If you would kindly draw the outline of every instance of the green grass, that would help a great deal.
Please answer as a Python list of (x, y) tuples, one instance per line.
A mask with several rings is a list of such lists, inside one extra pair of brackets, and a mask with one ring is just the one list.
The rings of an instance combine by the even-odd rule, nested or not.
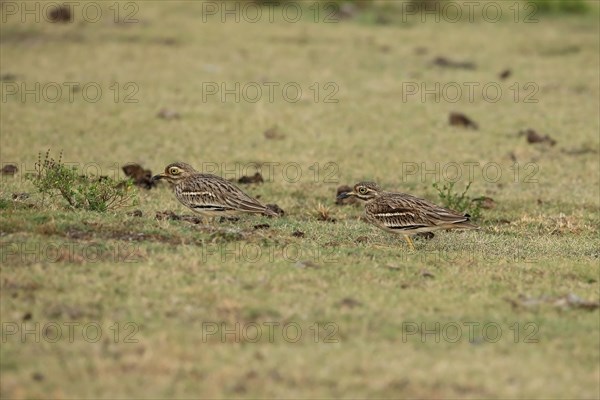
[[(555, 304), (570, 292), (587, 301), (599, 301), (599, 142), (598, 7), (581, 17), (538, 15), (539, 23), (488, 22), (369, 24), (363, 19), (316, 25), (309, 17), (299, 22), (221, 23), (218, 17), (202, 21), (201, 6), (188, 2), (140, 2), (135, 24), (114, 24), (106, 2), (103, 22), (62, 24), (6, 22), (0, 26), (0, 75), (14, 74), (16, 83), (97, 82), (104, 91), (98, 103), (85, 102), (76, 92), (73, 102), (22, 101), (12, 96), (2, 103), (0, 160), (20, 166), (18, 175), (0, 177), (0, 311), (3, 333), (0, 362), (2, 398), (332, 397), (513, 398), (598, 398), (600, 387), (599, 311)], [(172, 161), (185, 161), (199, 168), (219, 166), (218, 173), (232, 178), (255, 173), (248, 163), (279, 163), (262, 169), (267, 182), (242, 188), (265, 203), (277, 203), (287, 213), (280, 219), (251, 216), (204, 226), (181, 220), (157, 220), (156, 212), (191, 213), (178, 203), (166, 184), (150, 191), (138, 189), (136, 206), (102, 212), (66, 209), (64, 202), (44, 202), (25, 175), (48, 148), (84, 173), (121, 178), (120, 167), (134, 161), (157, 173)], [(481, 210), (479, 231), (437, 233), (433, 240), (415, 239), (417, 251), (409, 251), (403, 241), (361, 221), (362, 205), (335, 206), (336, 187), (372, 179), (386, 189), (403, 191), (441, 202), (432, 184), (453, 182), (452, 162), (462, 167), (455, 190), (459, 195), (471, 180), (468, 197), (493, 197), (496, 207)], [(203, 103), (203, 83), (266, 82), (297, 82), (304, 92), (299, 102), (273, 101), (221, 101), (216, 94)], [(478, 90), (472, 103), (464, 96), (458, 103), (402, 96), (403, 83), (497, 83), (504, 93), (498, 103), (485, 102)], [(479, 131), (448, 126), (448, 113), (463, 112), (479, 124)], [(517, 133), (529, 127), (552, 137), (557, 145), (530, 144)], [(437, 67), (430, 62), (438, 56), (477, 64), (474, 70)], [(60, 341), (20, 337), (22, 327), (52, 338), (54, 323), (63, 328)], [(97, 323), (103, 332), (97, 343), (82, 337), (81, 326)], [(328, 81), (337, 84), (336, 103), (324, 103)], [(524, 103), (527, 82), (535, 83), (537, 103)], [(135, 83), (137, 103), (124, 103), (129, 81)], [(155, 117), (163, 107), (181, 114), (170, 121)], [(268, 141), (263, 132), (275, 126), (283, 138)], [(503, 331), (497, 342), (483, 328), (487, 324)], [(71, 343), (65, 323), (78, 323)], [(461, 340), (451, 342), (455, 325), (462, 328)], [(508, 67), (513, 74), (503, 82), (496, 76)], [(13, 202), (13, 193), (31, 193), (28, 199)], [(440, 333), (428, 335), (411, 331), (415, 326)], [(320, 89), (317, 103), (310, 87), (317, 81)], [(296, 326), (303, 330), (296, 343), (291, 341)], [(513, 84), (520, 86), (519, 101), (515, 102)], [(467, 163), (479, 163), (469, 177)], [(262, 336), (254, 341), (255, 326), (261, 327)], [(111, 87), (118, 81), (118, 103)], [(128, 214), (139, 208), (141, 218)], [(530, 305), (525, 297), (541, 300)]]

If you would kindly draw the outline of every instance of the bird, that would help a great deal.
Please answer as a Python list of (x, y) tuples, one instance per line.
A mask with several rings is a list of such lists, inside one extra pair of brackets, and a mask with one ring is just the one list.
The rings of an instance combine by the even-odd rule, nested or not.
[(216, 175), (201, 173), (194, 169), (191, 165), (181, 162), (175, 162), (166, 166), (163, 172), (152, 177), (152, 181), (164, 179), (171, 184), (176, 198), (185, 206), (204, 217), (233, 216), (242, 213), (253, 213), (276, 217), (278, 214), (247, 194), (230, 182)]
[(402, 234), (412, 250), (415, 248), (410, 236), (418, 233), (452, 229), (479, 229), (479, 227), (471, 222), (469, 214), (461, 214), (455, 211), (441, 207), (424, 199), (413, 196), (409, 194), (383, 191), (376, 182), (359, 182), (354, 186), (352, 191), (341, 193), (336, 197), (340, 199), (354, 197), (366, 201), (365, 210), (366, 219), (371, 223), (382, 229), (390, 232)]

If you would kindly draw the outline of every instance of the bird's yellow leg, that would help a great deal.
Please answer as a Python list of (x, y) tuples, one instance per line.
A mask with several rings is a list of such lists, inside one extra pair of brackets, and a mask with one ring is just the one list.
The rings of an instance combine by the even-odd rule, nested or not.
[(406, 235), (404, 237), (407, 242), (409, 246), (412, 250), (416, 250), (415, 249), (412, 239), (411, 240), (410, 236)]

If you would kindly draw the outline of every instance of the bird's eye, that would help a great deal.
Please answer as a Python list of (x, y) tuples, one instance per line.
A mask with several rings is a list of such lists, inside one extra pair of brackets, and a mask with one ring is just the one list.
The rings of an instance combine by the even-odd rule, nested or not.
[(172, 167), (169, 171), (170, 174), (172, 175), (176, 175), (180, 173), (179, 169), (175, 167)]
[(358, 193), (364, 195), (367, 194), (368, 190), (366, 187), (365, 187), (360, 187), (358, 191), (360, 192)]

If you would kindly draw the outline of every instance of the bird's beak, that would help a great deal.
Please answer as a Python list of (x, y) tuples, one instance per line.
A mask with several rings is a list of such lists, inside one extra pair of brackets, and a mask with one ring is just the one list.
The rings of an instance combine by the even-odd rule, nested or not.
[(340, 193), (337, 197), (337, 199), (344, 199), (350, 197), (355, 196), (357, 195), (353, 192), (342, 192), (344, 193)]
[(166, 175), (163, 173), (161, 173), (156, 175), (151, 178), (151, 181), (156, 181), (161, 179), (165, 177)]

